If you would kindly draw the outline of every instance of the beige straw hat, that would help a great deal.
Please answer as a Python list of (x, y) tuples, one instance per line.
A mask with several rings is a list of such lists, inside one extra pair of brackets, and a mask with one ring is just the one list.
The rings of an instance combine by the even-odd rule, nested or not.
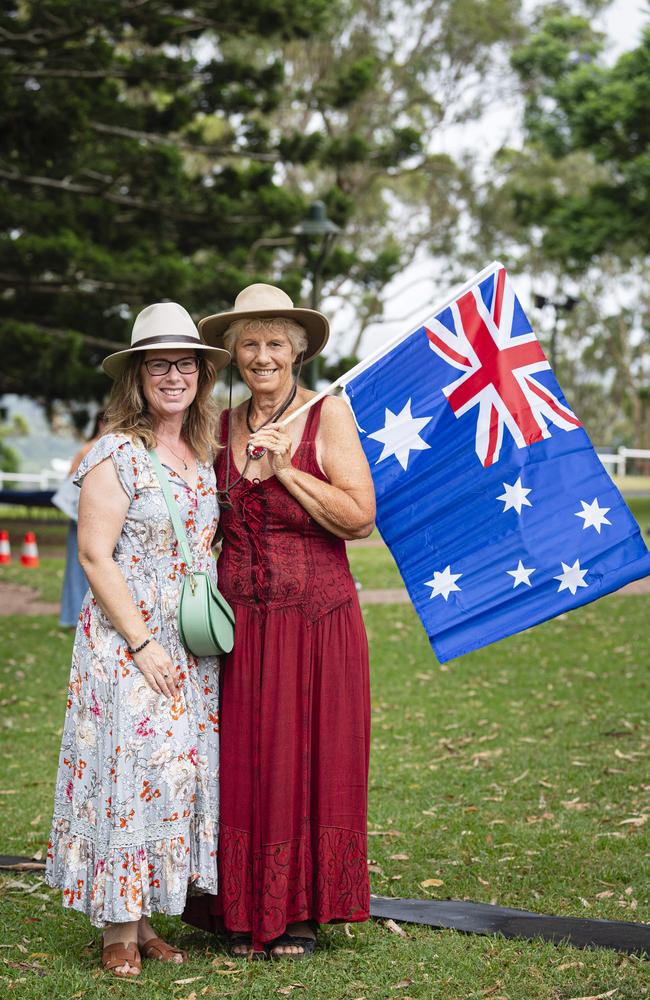
[(281, 289), (272, 285), (261, 283), (255, 283), (245, 288), (238, 294), (232, 310), (215, 314), (199, 320), (198, 328), (207, 343), (223, 349), (223, 336), (229, 326), (236, 320), (248, 318), (272, 318), (279, 317), (292, 319), (304, 327), (308, 342), (304, 357), (305, 362), (318, 355), (323, 349), (329, 337), (329, 323), (325, 316), (316, 310), (294, 307), (292, 299)]
[(131, 335), (131, 347), (107, 356), (102, 363), (103, 370), (113, 379), (119, 377), (131, 355), (136, 352), (143, 352), (158, 348), (165, 348), (171, 350), (186, 348), (191, 351), (203, 351), (217, 370), (226, 367), (230, 361), (230, 354), (222, 347), (208, 346), (201, 338), (198, 330), (189, 314), (180, 304), (173, 302), (162, 302), (147, 306), (136, 316)]

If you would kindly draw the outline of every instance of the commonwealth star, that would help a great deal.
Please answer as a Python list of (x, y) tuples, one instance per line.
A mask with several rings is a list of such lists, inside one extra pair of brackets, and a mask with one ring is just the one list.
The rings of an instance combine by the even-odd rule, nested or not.
[(428, 417), (414, 418), (411, 413), (411, 398), (409, 398), (402, 410), (397, 414), (393, 413), (388, 407), (385, 411), (385, 424), (383, 428), (367, 435), (370, 439), (377, 440), (385, 446), (375, 465), (392, 456), (396, 457), (402, 468), (406, 471), (411, 450), (424, 450), (432, 447), (421, 438), (419, 432), (434, 418)]

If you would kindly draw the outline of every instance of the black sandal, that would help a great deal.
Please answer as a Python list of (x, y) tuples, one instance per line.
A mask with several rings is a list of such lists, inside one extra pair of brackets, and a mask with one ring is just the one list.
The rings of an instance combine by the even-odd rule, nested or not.
[[(286, 959), (289, 960), (301, 960), (309, 958), (314, 954), (317, 942), (315, 937), (308, 937), (292, 934), (285, 931), (281, 936), (273, 940), (266, 945), (266, 951), (270, 959), (277, 961)], [(287, 953), (275, 955), (272, 953), (274, 948), (292, 946), (302, 948), (302, 953)], [(317, 928), (315, 921), (306, 921), (316, 934)]]
[[(249, 960), (254, 961), (265, 960), (267, 956), (265, 951), (257, 952), (252, 952), (252, 937), (250, 933), (244, 932), (234, 932), (229, 934), (228, 943), (228, 951), (231, 956), (238, 960), (248, 961)], [(235, 951), (234, 948), (246, 946), (247, 950), (245, 953)]]

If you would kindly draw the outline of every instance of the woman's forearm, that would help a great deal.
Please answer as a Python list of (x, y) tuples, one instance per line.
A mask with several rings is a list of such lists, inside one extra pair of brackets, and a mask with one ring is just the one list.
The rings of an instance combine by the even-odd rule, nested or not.
[(339, 537), (347, 540), (368, 537), (374, 526), (374, 520), (368, 516), (368, 512), (347, 492), (292, 466), (276, 472), (276, 477), (317, 523)]
[(79, 560), (88, 580), (94, 596), (113, 626), (125, 639), (128, 646), (137, 647), (148, 637), (149, 631), (141, 613), (136, 606), (120, 569), (112, 558), (90, 556), (80, 551)]

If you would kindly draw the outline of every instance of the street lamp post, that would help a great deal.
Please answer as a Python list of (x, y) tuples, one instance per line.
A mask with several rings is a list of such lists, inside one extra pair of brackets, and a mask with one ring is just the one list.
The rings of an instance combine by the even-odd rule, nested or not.
[[(292, 230), (299, 248), (304, 255), (311, 280), (310, 307), (315, 310), (319, 310), (323, 268), (335, 240), (341, 228), (328, 218), (325, 205), (322, 201), (318, 200), (312, 203), (304, 220)], [(306, 381), (310, 388), (315, 388), (318, 380), (320, 359), (316, 358), (311, 361), (306, 370)]]
[(539, 294), (533, 296), (535, 307), (540, 309), (550, 306), (554, 309), (554, 321), (550, 341), (549, 351), (551, 368), (555, 371), (557, 355), (557, 345), (558, 323), (560, 313), (571, 313), (580, 300), (576, 297), (568, 295), (563, 299), (555, 300)]

